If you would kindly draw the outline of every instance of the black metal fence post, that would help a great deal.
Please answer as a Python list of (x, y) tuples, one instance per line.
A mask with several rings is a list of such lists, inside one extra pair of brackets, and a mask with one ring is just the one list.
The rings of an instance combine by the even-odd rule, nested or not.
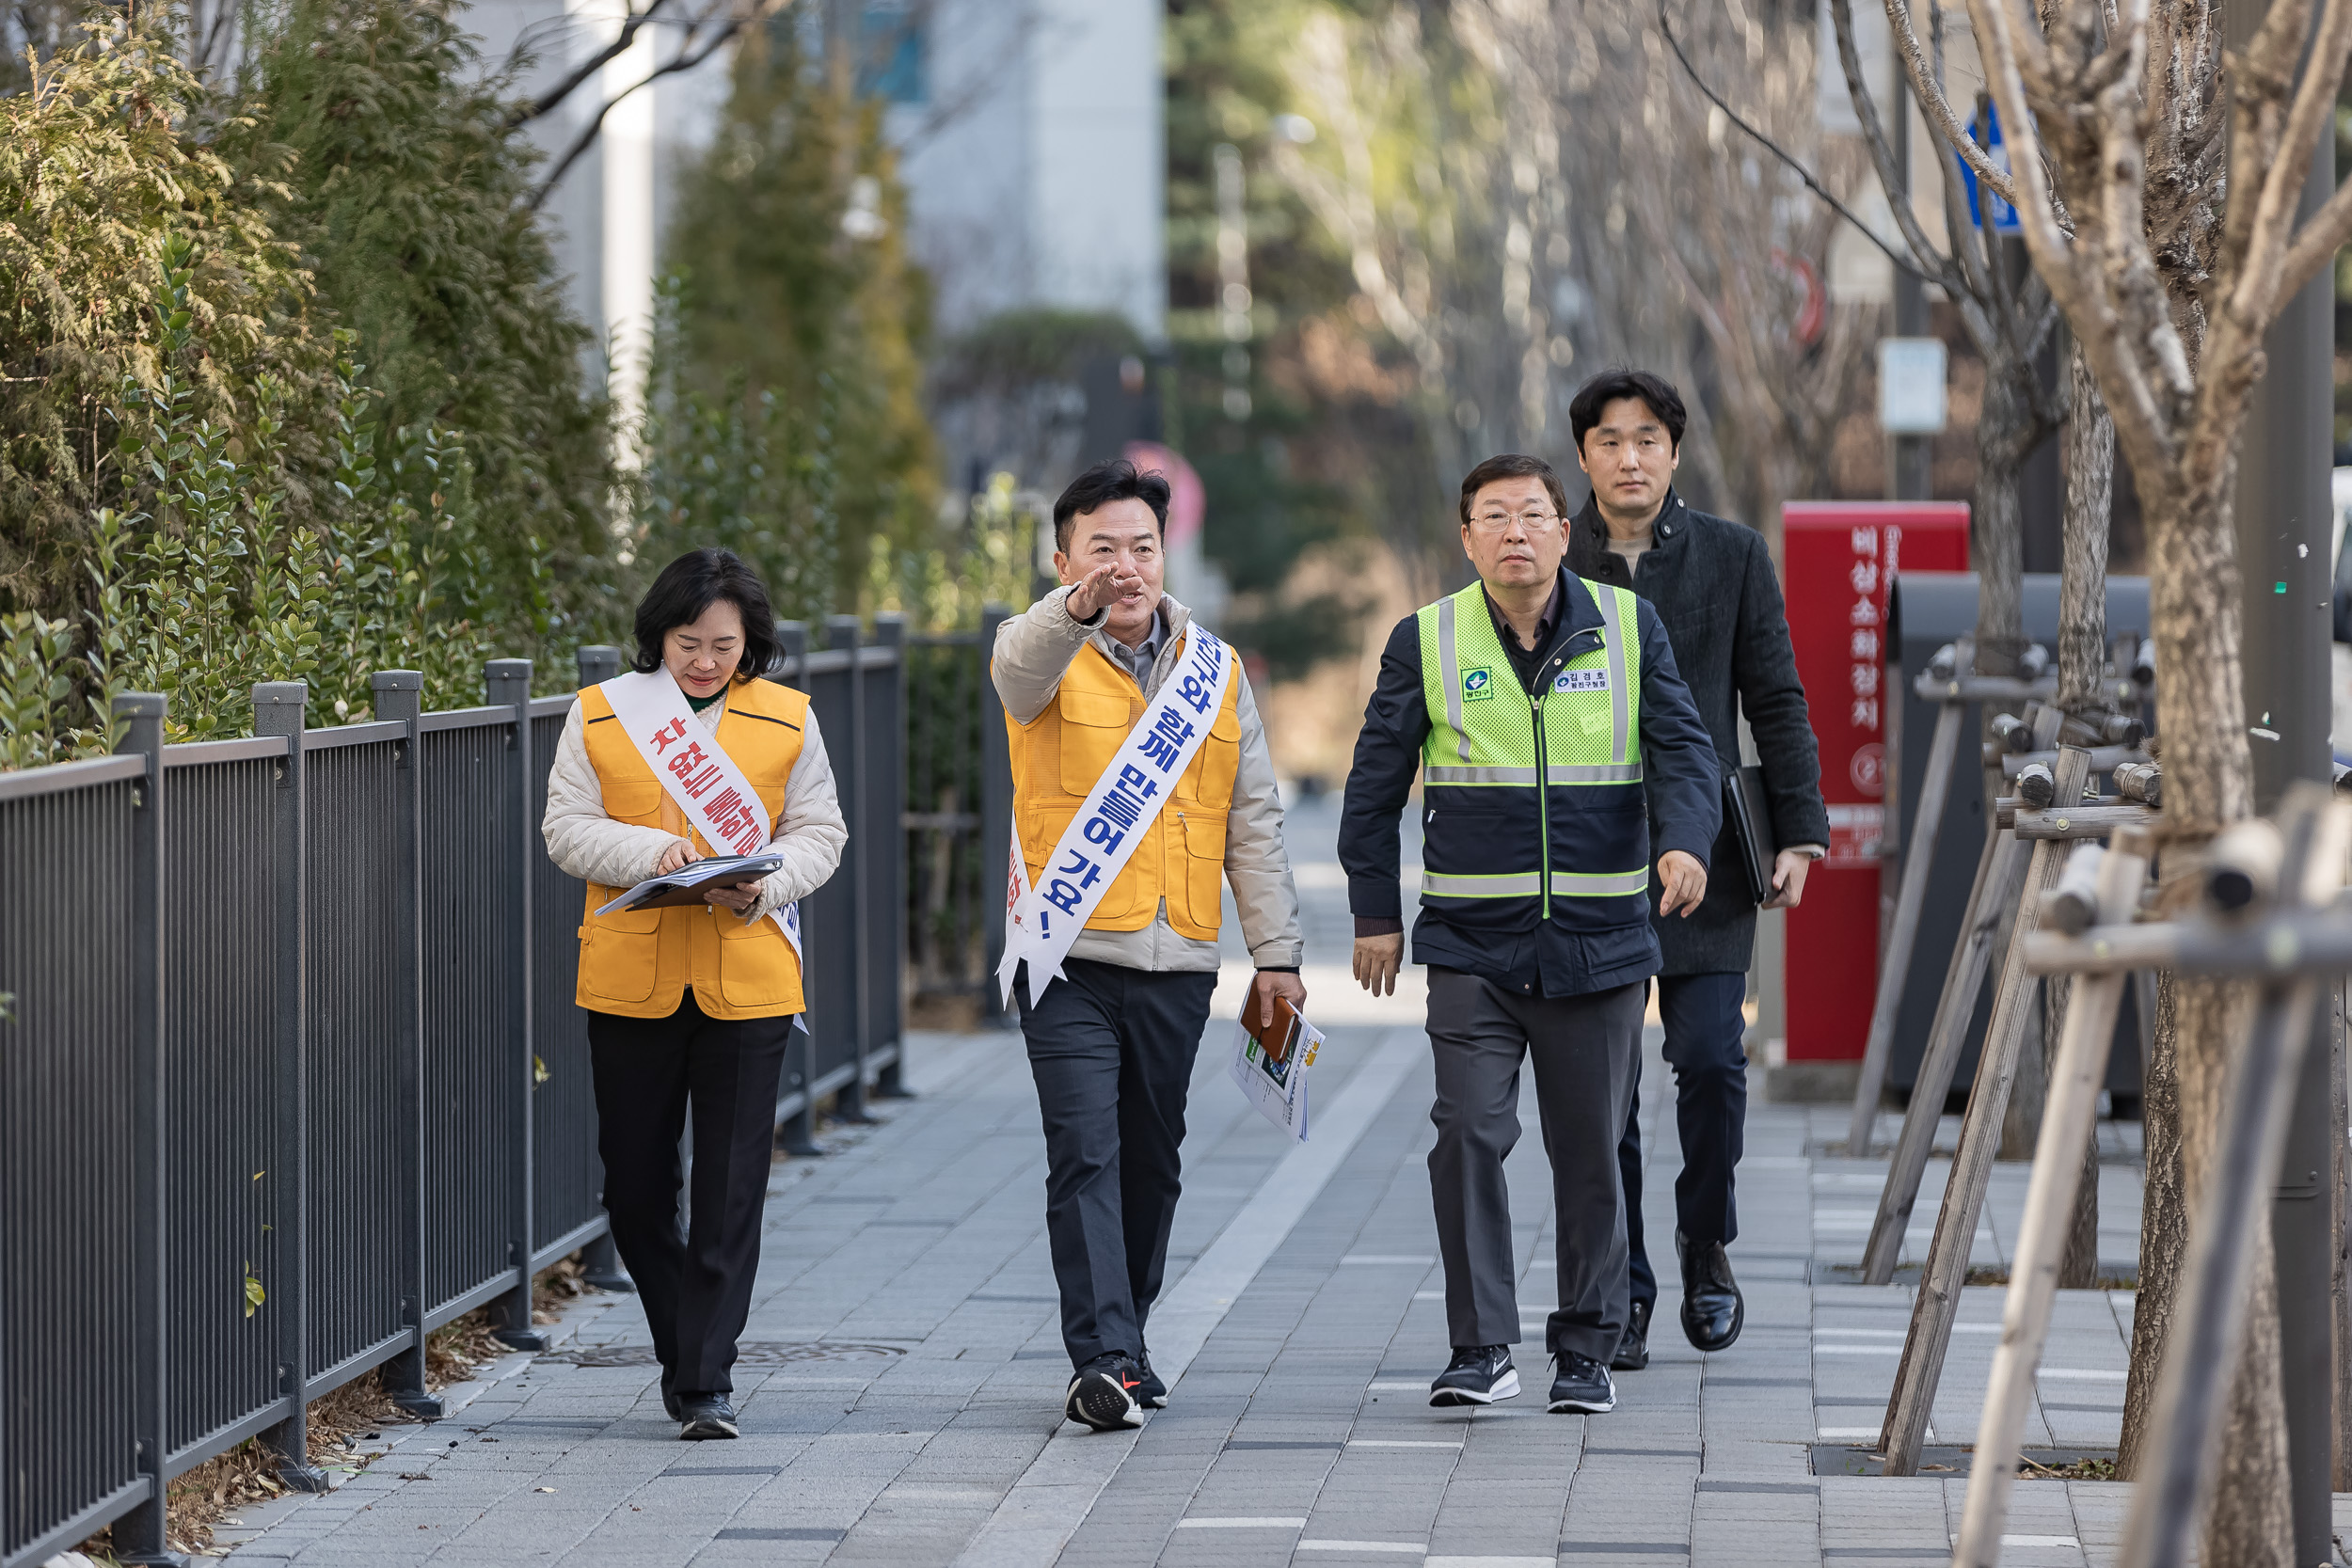
[(907, 835), (899, 821), (907, 806), (909, 699), (908, 625), (904, 615), (887, 612), (875, 617), (874, 641), (890, 653), (890, 667), (882, 678), (895, 696), (886, 707), (894, 717), (891, 726), (871, 739), (879, 743), (879, 752), (868, 755), (867, 765), (878, 770), (880, 789), (868, 793), (881, 808), (883, 820), (870, 825), (874, 844), (884, 845), (889, 874), (884, 890), (886, 901), (880, 923), (862, 918), (862, 945), (885, 938), (882, 955), (889, 970), (888, 983), (897, 988), (897, 1005), (891, 1009), (892, 1058), (878, 1071), (874, 1092), (880, 1098), (911, 1098), (902, 1077), (907, 1046), (904, 1024), (908, 974), (906, 934), (908, 927), (909, 882), (906, 848)]
[(980, 848), (984, 868), (983, 888), (987, 895), (978, 913), (985, 932), (986, 972), (982, 978), (980, 1020), (999, 1027), (1010, 1027), (1014, 1017), (1002, 1004), (996, 973), (1004, 955), (1004, 899), (1009, 863), (997, 858), (1010, 853), (1012, 828), (1012, 786), (1005, 713), (989, 668), (998, 630), (1013, 611), (1001, 602), (984, 604), (980, 621), (981, 713)]
[(872, 1043), (869, 962), (870, 893), (866, 884), (867, 814), (867, 723), (862, 623), (856, 615), (836, 615), (826, 618), (827, 650), (846, 653), (849, 722), (845, 747), (830, 751), (849, 832), (840, 870), (851, 879), (852, 908), (853, 1016), (850, 1022), (854, 1072), (837, 1095), (836, 1117), (845, 1122), (866, 1122), (866, 1061)]
[[(618, 1293), (634, 1293), (637, 1288), (620, 1261), (615, 1243), (609, 1227), (582, 1249), (582, 1279), (594, 1288)], [(623, 668), (624, 649), (611, 645), (583, 645), (577, 650), (578, 682), (581, 689), (616, 677)], [(538, 831), (536, 823), (531, 825), (534, 844)]]
[(516, 982), (510, 985), (507, 1023), (512, 1057), (507, 1069), (518, 1075), (521, 1091), (506, 1153), (516, 1175), (510, 1253), (516, 1274), (516, 1286), (498, 1307), (495, 1338), (514, 1350), (546, 1351), (548, 1338), (532, 1327), (534, 1120), (532, 1102), (535, 1091), (532, 988), (527, 982), (532, 949), (532, 861), (538, 828), (532, 820), (532, 769), (531, 711), (532, 662), (527, 658), (488, 660), (485, 670), (485, 705), (512, 707), (515, 717), (508, 746), (513, 761), (498, 812), (506, 818), (507, 851), (498, 873), (512, 879), (516, 915), (500, 948)]
[[(782, 1120), (777, 1135), (777, 1147), (796, 1157), (818, 1157), (826, 1151), (815, 1141), (814, 1080), (814, 1036), (804, 1027), (790, 1032), (779, 1091), (781, 1098), (800, 1094), (799, 1109)], [(804, 691), (809, 684), (806, 668), (809, 646), (809, 628), (804, 621), (779, 619), (775, 630), (785, 661), (771, 677)], [(804, 972), (803, 979), (804, 997), (810, 989), (810, 978)]]
[(327, 1475), (308, 1461), (305, 1384), (310, 1369), (309, 1194), (307, 1045), (307, 832), (305, 810), (303, 733), (306, 725), (307, 682), (261, 682), (252, 688), (256, 736), (284, 736), (288, 752), (274, 768), (270, 819), (275, 874), (272, 942), (277, 953), (275, 1013), (278, 1137), (273, 1168), (288, 1175), (278, 1182), (275, 1224), (281, 1240), (269, 1305), (278, 1313), (279, 1388), (286, 1402), (286, 1417), (260, 1435), (282, 1481), (294, 1491), (327, 1491)]
[(136, 784), (138, 808), (133, 827), (128, 913), (132, 953), (131, 1042), (133, 1203), (135, 1240), (133, 1427), (139, 1470), (150, 1480), (151, 1494), (115, 1525), (118, 1556), (123, 1563), (182, 1565), (185, 1560), (167, 1549), (166, 1465), (169, 1449), (165, 1299), (167, 1266), (163, 1029), (164, 996), (162, 926), (166, 799), (163, 751), (167, 698), (157, 693), (128, 693), (114, 699), (113, 714), (127, 723), (116, 752), (143, 755), (147, 768)]
[(443, 1402), (427, 1391), (425, 1333), (427, 1273), (425, 1239), (422, 976), (421, 673), (397, 670), (373, 673), (371, 678), (374, 720), (406, 722), (407, 736), (397, 744), (399, 877), (383, 894), (394, 903), (395, 952), (387, 956), (401, 975), (396, 989), (401, 1017), (390, 1033), (399, 1042), (400, 1089), (408, 1128), (399, 1147), (401, 1208), (399, 1249), (403, 1318), (413, 1343), (383, 1364), (381, 1379), (395, 1405), (422, 1420), (437, 1419), (444, 1412)]

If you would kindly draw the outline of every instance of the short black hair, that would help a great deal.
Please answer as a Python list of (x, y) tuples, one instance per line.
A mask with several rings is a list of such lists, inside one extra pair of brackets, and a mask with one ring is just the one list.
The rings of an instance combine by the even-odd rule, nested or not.
[(1504, 453), (1483, 460), (1467, 474), (1462, 482), (1458, 508), (1462, 526), (1470, 526), (1471, 506), (1478, 492), (1487, 485), (1507, 479), (1531, 477), (1540, 479), (1552, 501), (1555, 512), (1565, 517), (1568, 510), (1565, 489), (1554, 468), (1542, 459), (1525, 454)]
[(669, 630), (696, 622), (716, 601), (723, 599), (737, 606), (743, 623), (743, 652), (734, 678), (740, 683), (768, 673), (781, 663), (782, 652), (769, 593), (759, 576), (733, 551), (707, 546), (681, 555), (662, 569), (639, 604), (633, 620), (637, 649), (630, 668), (646, 674), (663, 666), (663, 641)]
[(1613, 401), (1629, 398), (1643, 402), (1666, 428), (1672, 449), (1677, 451), (1687, 425), (1687, 410), (1675, 386), (1652, 372), (1621, 366), (1592, 377), (1577, 391), (1568, 407), (1573, 444), (1580, 453), (1587, 433), (1599, 422), (1602, 409)]
[(1057, 549), (1068, 551), (1073, 520), (1080, 514), (1090, 514), (1110, 501), (1131, 499), (1142, 499), (1152, 510), (1164, 539), (1171, 491), (1168, 479), (1156, 470), (1140, 473), (1133, 463), (1122, 457), (1097, 462), (1074, 479), (1055, 502), (1053, 515)]

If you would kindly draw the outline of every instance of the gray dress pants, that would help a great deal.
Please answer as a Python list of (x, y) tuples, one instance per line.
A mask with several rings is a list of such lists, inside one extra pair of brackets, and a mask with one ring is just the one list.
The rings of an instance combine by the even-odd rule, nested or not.
[(1437, 1140), (1428, 1160), (1446, 1288), (1449, 1339), (1456, 1347), (1516, 1343), (1521, 1338), (1516, 1297), (1512, 1230), (1503, 1164), (1519, 1137), (1518, 1076), (1523, 1057), (1532, 1061), (1545, 1148), (1552, 1169), (1558, 1302), (1547, 1323), (1546, 1350), (1610, 1360), (1627, 1322), (1629, 1301), (1627, 1228), (1615, 1150), (1636, 1083), (1646, 984), (1636, 983), (1581, 996), (1553, 999), (1513, 995), (1474, 975), (1433, 966), (1428, 971), (1428, 1026), (1435, 1062)]

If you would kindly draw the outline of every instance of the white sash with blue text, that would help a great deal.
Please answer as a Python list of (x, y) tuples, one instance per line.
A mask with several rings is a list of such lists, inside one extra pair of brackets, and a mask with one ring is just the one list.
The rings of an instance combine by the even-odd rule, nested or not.
[(1009, 848), (1004, 958), (997, 972), (1004, 1004), (1009, 1006), (1014, 979), (1023, 960), (1030, 964), (1029, 996), (1036, 1001), (1053, 979), (1064, 978), (1062, 963), (1088, 920), (1165, 805), (1168, 794), (1197, 754), (1219, 711), (1234, 671), (1232, 648), (1195, 624), (1187, 627), (1178, 661), (1061, 835), (1034, 886), (1029, 881), (1016, 821)]
[[(627, 736), (700, 839), (704, 852), (755, 855), (772, 840), (772, 827), (757, 790), (710, 733), (701, 725), (672, 674), (664, 667), (648, 673), (627, 673), (601, 683), (600, 689)], [(780, 906), (771, 916), (804, 967), (798, 906), (796, 901)]]

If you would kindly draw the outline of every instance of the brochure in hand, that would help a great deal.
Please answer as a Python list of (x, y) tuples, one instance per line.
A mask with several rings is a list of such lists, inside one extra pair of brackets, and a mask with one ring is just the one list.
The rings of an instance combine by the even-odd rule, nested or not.
[(772, 852), (756, 855), (716, 857), (691, 862), (676, 871), (642, 881), (594, 912), (600, 916), (614, 911), (693, 905), (707, 902), (704, 895), (708, 889), (736, 887), (757, 881), (782, 868), (783, 857)]
[(1324, 1037), (1285, 1001), (1277, 998), (1273, 1024), (1262, 1025), (1260, 1008), (1254, 994), (1246, 999), (1238, 1027), (1230, 1076), (1268, 1120), (1302, 1142), (1308, 1135), (1308, 1072)]

